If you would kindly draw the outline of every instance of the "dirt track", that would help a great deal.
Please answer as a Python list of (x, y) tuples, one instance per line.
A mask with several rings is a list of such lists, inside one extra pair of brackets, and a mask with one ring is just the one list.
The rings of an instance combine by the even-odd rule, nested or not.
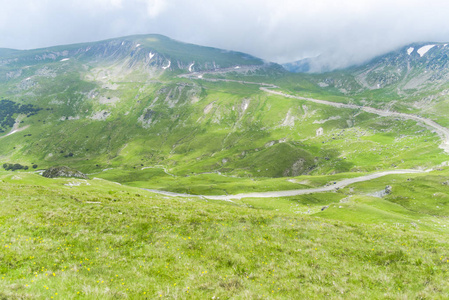
[[(442, 143), (439, 147), (449, 154), (449, 129), (442, 126), (432, 120), (415, 115), (390, 111), (369, 107), (328, 101), (298, 96), (289, 95), (282, 92), (270, 90), (278, 87), (272, 84), (251, 82), (223, 79), (205, 79), (195, 74), (189, 74), (182, 76), (188, 78), (216, 82), (218, 81), (233, 82), (244, 84), (250, 84), (261, 85), (260, 89), (268, 93), (290, 98), (308, 101), (320, 104), (341, 108), (355, 109), (383, 116), (395, 117), (412, 120), (422, 123), (436, 132), (442, 139)], [(394, 170), (390, 171), (386, 171), (344, 180), (323, 187), (297, 190), (277, 191), (253, 193), (245, 193), (234, 195), (222, 195), (218, 196), (200, 195), (194, 195), (146, 189), (146, 190), (157, 193), (169, 196), (188, 197), (197, 197), (214, 200), (232, 201), (232, 199), (285, 197), (306, 194), (332, 191), (354, 183), (372, 180), (383, 176), (397, 174), (412, 174), (429, 172), (430, 170), (425, 171), (415, 170)]]
[(282, 96), (290, 98), (298, 99), (331, 106), (339, 108), (345, 108), (362, 110), (366, 112), (376, 114), (382, 116), (397, 117), (399, 118), (412, 120), (423, 123), (434, 130), (442, 139), (442, 143), (439, 147), (449, 154), (449, 129), (442, 126), (432, 120), (428, 119), (415, 115), (384, 110), (364, 106), (360, 106), (352, 104), (347, 104), (316, 99), (297, 96), (289, 95), (278, 91), (274, 91), (264, 87), (259, 88), (268, 93)]
[[(422, 124), (436, 132), (440, 136), (442, 140), (440, 147), (442, 149), (449, 155), (449, 129), (440, 125), (432, 120), (415, 115), (379, 109), (365, 106), (361, 106), (353, 104), (348, 104), (329, 101), (305, 97), (291, 95), (278, 91), (270, 90), (279, 87), (273, 84), (242, 81), (227, 79), (203, 78), (203, 74), (215, 74), (214, 70), (209, 72), (185, 74), (180, 76), (185, 78), (196, 79), (213, 82), (232, 82), (244, 84), (259, 85), (261, 90), (268, 93), (285, 97), (313, 102), (318, 104), (327, 105), (339, 108), (344, 108), (360, 110), (382, 116), (394, 117), (416, 121)], [(218, 72), (220, 74), (235, 70), (231, 69)]]
[[(415, 115), (384, 110), (363, 106), (335, 102), (285, 94), (286, 93), (270, 90), (278, 87), (272, 84), (241, 81), (236, 80), (218, 79), (204, 79), (193, 74), (182, 77), (195, 78), (210, 81), (218, 81), (235, 82), (245, 84), (252, 84), (261, 86), (260, 89), (268, 93), (290, 98), (308, 101), (320, 104), (341, 108), (356, 109), (382, 116), (396, 117), (400, 118), (413, 120), (422, 123), (431, 128), (442, 137), (442, 143), (439, 147), (449, 154), (449, 129), (442, 126), (432, 120)], [(261, 198), (282, 197), (332, 191), (336, 189), (341, 188), (354, 183), (372, 180), (383, 176), (397, 174), (403, 174), (422, 173), (430, 171), (408, 170), (393, 170), (391, 171), (386, 171), (344, 180), (337, 182), (333, 184), (317, 188), (281, 191), (276, 191), (253, 193), (245, 193), (234, 195), (225, 195), (217, 196), (184, 194), (146, 189), (149, 191), (169, 196), (192, 197), (200, 197), (206, 199), (232, 201), (232, 199), (239, 199), (253, 197)], [(0, 138), (3, 138), (25, 129), (29, 126), (18, 128), (21, 120), (18, 118), (10, 133)]]
[(308, 194), (333, 191), (344, 187), (354, 183), (372, 180), (384, 176), (398, 174), (413, 174), (430, 172), (431, 170), (422, 171), (418, 170), (391, 170), (362, 176), (354, 178), (346, 179), (322, 187), (296, 190), (276, 191), (249, 193), (245, 193), (233, 195), (221, 195), (217, 196), (203, 195), (195, 195), (162, 191), (156, 190), (144, 189), (148, 191), (168, 196), (183, 197), (198, 197), (213, 200), (217, 200), (232, 201), (233, 199), (252, 198), (264, 198), (285, 197)]

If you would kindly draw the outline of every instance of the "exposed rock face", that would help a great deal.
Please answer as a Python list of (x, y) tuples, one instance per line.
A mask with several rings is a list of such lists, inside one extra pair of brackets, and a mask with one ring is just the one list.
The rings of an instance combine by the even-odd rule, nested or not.
[(52, 167), (48, 169), (42, 174), (43, 176), (48, 178), (63, 177), (74, 177), (79, 178), (88, 179), (87, 175), (84, 174), (79, 171), (65, 166), (60, 166), (62, 167)]
[(306, 171), (307, 167), (306, 163), (307, 163), (305, 159), (301, 158), (295, 162), (290, 168), (284, 171), (283, 176), (287, 177), (288, 176), (298, 176), (302, 174)]

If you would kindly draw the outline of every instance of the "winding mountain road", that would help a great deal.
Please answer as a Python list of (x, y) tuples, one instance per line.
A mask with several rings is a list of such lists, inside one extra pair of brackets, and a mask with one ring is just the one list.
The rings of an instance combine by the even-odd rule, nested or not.
[(233, 202), (231, 200), (246, 198), (264, 198), (285, 197), (308, 194), (334, 191), (354, 183), (368, 181), (389, 175), (406, 174), (413, 174), (426, 173), (432, 171), (431, 169), (423, 171), (410, 169), (408, 170), (397, 170), (385, 171), (362, 176), (354, 178), (345, 179), (331, 184), (316, 188), (293, 190), (261, 192), (249, 193), (244, 193), (233, 195), (196, 195), (163, 191), (150, 189), (144, 189), (148, 191), (168, 196), (183, 197), (194, 197), (213, 200), (220, 200)]
[(316, 99), (298, 96), (289, 95), (282, 92), (276, 91), (271, 90), (265, 87), (260, 87), (260, 89), (268, 93), (278, 95), (289, 98), (291, 98), (313, 102), (319, 104), (327, 105), (339, 108), (344, 108), (362, 110), (366, 112), (376, 114), (380, 116), (389, 117), (395, 117), (412, 120), (423, 123), (424, 124), (431, 128), (441, 137), (442, 141), (440, 148), (449, 154), (449, 129), (440, 125), (432, 120), (428, 119), (415, 115), (391, 111), (374, 108), (365, 106), (361, 106), (352, 104), (347, 104)]
[[(441, 137), (442, 141), (440, 148), (449, 154), (449, 129), (440, 125), (432, 120), (415, 115), (385, 110), (364, 106), (334, 102), (298, 96), (291, 95), (278, 91), (270, 90), (279, 87), (273, 84), (249, 82), (236, 80), (224, 79), (203, 78), (202, 75), (208, 72), (204, 72), (199, 75), (195, 73), (184, 75), (182, 77), (193, 79), (197, 79), (214, 82), (222, 81), (227, 82), (234, 82), (244, 84), (252, 84), (259, 85), (261, 90), (267, 93), (295, 99), (303, 100), (320, 104), (332, 106), (338, 108), (344, 108), (360, 110), (386, 117), (396, 117), (404, 119), (413, 120), (421, 123), (435, 131)], [(234, 199), (251, 198), (263, 198), (284, 197), (332, 191), (339, 189), (354, 183), (372, 180), (378, 178), (389, 175), (400, 174), (413, 174), (430, 172), (432, 169), (424, 171), (410, 169), (408, 170), (397, 170), (385, 171), (348, 179), (342, 180), (333, 184), (315, 188), (295, 190), (276, 191), (249, 193), (245, 193), (233, 195), (220, 195), (216, 196), (206, 195), (195, 195), (169, 192), (157, 190), (145, 189), (146, 190), (152, 192), (169, 196), (186, 197), (197, 197), (206, 199), (230, 201)]]
[[(439, 147), (449, 155), (449, 129), (440, 125), (432, 120), (415, 115), (374, 108), (366, 106), (361, 106), (353, 104), (348, 104), (323, 100), (299, 96), (290, 95), (279, 91), (270, 90), (279, 87), (273, 84), (244, 81), (227, 79), (205, 78), (202, 77), (203, 74), (213, 74), (213, 72), (203, 72), (201, 73), (195, 73), (179, 75), (178, 77), (193, 79), (197, 79), (212, 82), (231, 82), (243, 84), (259, 85), (261, 90), (267, 93), (295, 99), (303, 100), (319, 104), (331, 106), (338, 108), (344, 108), (360, 110), (381, 116), (388, 117), (396, 117), (411, 120), (422, 123), (433, 130), (441, 137), (442, 141)], [(19, 124), (15, 124), (15, 125), (11, 132), (4, 136), (0, 137), (1, 138), (8, 136), (16, 132), (26, 129), (27, 126), (19, 129), (15, 127)], [(235, 71), (234, 69), (230, 69), (230, 70)]]
[[(279, 87), (273, 84), (243, 81), (229, 79), (207, 78), (203, 78), (203, 74), (215, 74), (214, 71), (204, 71), (206, 72), (198, 73), (185, 74), (178, 76), (184, 78), (195, 79), (212, 82), (231, 82), (244, 84), (259, 85), (261, 90), (267, 93), (295, 99), (303, 100), (319, 104), (331, 106), (338, 108), (345, 108), (359, 110), (385, 117), (394, 117), (411, 120), (424, 124), (424, 125), (437, 133), (442, 140), (442, 142), (439, 147), (449, 155), (449, 129), (440, 125), (433, 120), (410, 114), (397, 112), (352, 104), (348, 104), (323, 100), (299, 96), (290, 95), (283, 92), (271, 90)], [(223, 71), (218, 73), (220, 74), (224, 73)], [(236, 71), (232, 69), (228, 71)]]

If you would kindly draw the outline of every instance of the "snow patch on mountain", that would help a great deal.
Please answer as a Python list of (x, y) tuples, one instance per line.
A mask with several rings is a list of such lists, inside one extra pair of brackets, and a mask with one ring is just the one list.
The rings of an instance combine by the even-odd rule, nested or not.
[(169, 61), (167, 66), (161, 68), (165, 69), (164, 70), (168, 69), (171, 65), (171, 61)]
[(149, 59), (151, 60), (155, 55), (155, 53), (154, 55), (151, 51), (149, 54)]
[(70, 60), (70, 58), (65, 58), (63, 59), (59, 60), (62, 62)]
[(413, 49), (415, 48), (411, 47), (407, 49), (407, 54), (410, 55), (411, 55), (411, 53), (415, 50)]
[(192, 72), (192, 67), (193, 67), (195, 63), (194, 62), (190, 65), (189, 66), (189, 72)]
[(419, 54), (421, 58), (422, 57), (431, 49), (435, 46), (434, 44), (432, 45), (428, 45), (424, 46), (417, 50), (418, 54)]

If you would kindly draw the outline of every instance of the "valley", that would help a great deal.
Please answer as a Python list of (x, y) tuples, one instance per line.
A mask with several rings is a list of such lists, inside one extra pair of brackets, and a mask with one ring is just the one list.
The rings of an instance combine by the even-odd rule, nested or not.
[[(449, 49), (445, 44), (411, 44), (357, 66), (323, 73), (290, 73), (279, 64), (267, 62), (247, 54), (184, 43), (159, 35), (138, 35), (95, 42), (23, 51), (0, 50), (0, 191), (0, 298), (114, 299), (193, 298), (279, 299), (292, 298), (444, 298), (448, 295), (449, 247), (446, 237), (449, 230), (449, 81), (447, 77)], [(87, 175), (83, 178), (48, 178), (41, 176), (47, 168), (66, 165)]]

